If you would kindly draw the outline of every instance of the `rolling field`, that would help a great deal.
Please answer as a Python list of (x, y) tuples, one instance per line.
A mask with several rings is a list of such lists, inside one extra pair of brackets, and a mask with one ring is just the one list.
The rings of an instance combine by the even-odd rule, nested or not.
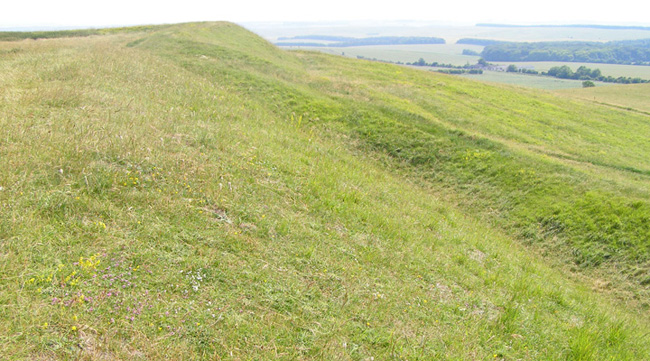
[(569, 96), (588, 101), (593, 101), (599, 103), (607, 104), (622, 108), (627, 108), (643, 112), (650, 112), (650, 85), (646, 84), (635, 84), (633, 85), (619, 85), (608, 87), (587, 88), (585, 89), (565, 91), (557, 92), (563, 96)]
[(433, 45), (403, 45), (381, 46), (370, 46), (335, 48), (310, 48), (306, 47), (303, 49), (313, 50), (335, 55), (343, 55), (354, 58), (361, 56), (370, 59), (375, 59), (393, 62), (416, 62), (421, 58), (430, 63), (435, 61), (440, 63), (456, 65), (475, 64), (480, 57), (476, 56), (468, 56), (462, 55), (463, 49), (468, 49), (475, 50), (480, 52), (482, 47), (478, 46), (455, 44), (437, 44)]
[[(355, 58), (359, 56), (369, 59), (394, 62), (413, 62), (423, 58), (427, 63), (436, 62), (459, 66), (476, 63), (480, 57), (462, 55), (463, 48), (480, 52), (483, 48), (479, 46), (456, 44), (443, 44), (441, 45), (404, 45), (382, 46), (369, 46), (338, 48), (285, 47), (285, 49), (304, 49), (318, 51), (334, 55), (341, 55)], [(464, 77), (476, 80), (551, 90), (582, 87), (582, 81), (500, 72), (487, 71), (480, 75), (465, 74)], [(551, 67), (567, 65), (575, 71), (579, 66), (585, 66), (591, 69), (600, 69), (604, 75), (618, 77), (638, 77), (644, 79), (650, 79), (650, 66), (642, 66), (610, 64), (575, 63), (567, 62), (498, 62), (494, 64), (507, 66), (513, 64), (521, 68), (533, 67), (531, 68), (538, 71), (548, 71)], [(607, 86), (611, 83), (596, 82), (598, 86)], [(424, 66), (423, 70), (432, 70)]]
[[(421, 58), (429, 62), (449, 63), (458, 66), (477, 63), (480, 56), (462, 56), (463, 48), (481, 52), (482, 46), (454, 44), (460, 38), (475, 38), (508, 41), (607, 41), (650, 38), (650, 31), (634, 30), (564, 28), (508, 28), (465, 26), (446, 26), (423, 24), (379, 27), (357, 25), (355, 26), (342, 24), (315, 26), (300, 25), (280, 27), (272, 24), (250, 24), (250, 28), (274, 42), (278, 37), (311, 34), (337, 35), (363, 37), (370, 36), (435, 36), (445, 38), (447, 45), (418, 45), (372, 46), (341, 48), (311, 48), (311, 50), (321, 51), (329, 54), (353, 57), (362, 56), (366, 58), (394, 62), (413, 62)], [(532, 67), (539, 71), (546, 71), (554, 66), (568, 65), (574, 70), (583, 65), (593, 69), (599, 68), (604, 75), (616, 77), (637, 77), (650, 80), (650, 66), (607, 64), (548, 62), (498, 62), (502, 65), (514, 64), (519, 67)], [(580, 82), (548, 79), (540, 79), (497, 73), (490, 73), (483, 77), (472, 75), (468, 77), (474, 79), (550, 90), (580, 87)]]
[(640, 360), (650, 358), (649, 267), (650, 122), (647, 115), (517, 87), (481, 83), (462, 78), (314, 52), (282, 51), (254, 34), (230, 23), (191, 23), (144, 31), (127, 29), (90, 37), (0, 42), (0, 234), (0, 359), (137, 359), (430, 360)]

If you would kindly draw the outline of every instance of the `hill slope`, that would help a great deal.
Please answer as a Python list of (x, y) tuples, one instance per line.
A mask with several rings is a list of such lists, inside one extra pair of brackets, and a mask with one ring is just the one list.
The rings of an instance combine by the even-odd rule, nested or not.
[(621, 108), (629, 110), (633, 110), (641, 112), (650, 113), (650, 86), (647, 84), (636, 84), (624, 86), (620, 85), (610, 87), (600, 87), (565, 90), (558, 91), (558, 94), (571, 96), (576, 98)]
[(644, 139), (650, 128), (647, 116), (565, 101), (546, 95), (473, 83), (450, 77), (429, 76), (384, 64), (364, 63), (316, 54), (300, 53), (290, 61), (274, 50), (263, 57), (249, 58), (249, 51), (236, 48), (233, 40), (228, 43), (229, 53), (217, 37), (195, 41), (196, 31), (190, 35), (175, 34), (169, 37), (154, 37), (139, 45), (166, 57), (199, 76), (210, 77), (226, 76), (236, 90), (245, 92), (247, 98), (259, 104), (269, 104), (278, 117), (303, 116), (319, 131), (332, 128), (363, 143), (364, 151), (375, 150), (403, 164), (410, 164), (417, 178), (423, 176), (447, 193), (452, 189), (467, 209), (478, 210), (482, 217), (490, 217), (502, 227), (546, 248), (553, 247), (567, 259), (585, 267), (599, 266), (604, 263), (614, 265), (604, 273), (623, 270), (622, 278), (645, 284), (648, 272), (637, 268), (649, 262), (647, 249), (650, 232), (648, 190), (650, 144)]
[[(318, 54), (282, 52), (251, 33), (227, 22), (169, 26), (146, 34), (127, 31), (103, 36), (0, 43), (0, 206), (0, 308), (0, 354), (10, 358), (161, 359), (215, 358), (360, 359), (642, 359), (649, 356), (648, 322), (641, 305), (624, 295), (645, 295), (644, 273), (631, 270), (646, 263), (648, 154), (646, 117), (458, 79), (380, 64), (352, 61)], [(614, 287), (616, 297), (592, 291), (589, 283), (564, 275), (568, 268), (554, 266), (552, 262), (577, 261), (591, 277), (619, 266), (623, 271), (597, 284), (628, 279), (626, 285)], [(532, 250), (549, 252), (545, 262)], [(536, 242), (524, 247), (520, 239)]]

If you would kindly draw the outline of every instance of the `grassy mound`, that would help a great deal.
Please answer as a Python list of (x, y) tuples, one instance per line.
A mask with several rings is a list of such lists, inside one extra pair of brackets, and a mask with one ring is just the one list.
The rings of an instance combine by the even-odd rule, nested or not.
[[(642, 276), (629, 270), (645, 263), (642, 222), (648, 206), (644, 199), (648, 149), (641, 137), (648, 124), (643, 117), (503, 88), (495, 88), (450, 77), (308, 53), (285, 53), (235, 25), (224, 23), (171, 25), (154, 31), (119, 31), (103, 36), (0, 43), (0, 271), (0, 354), (13, 359), (56, 358), (109, 359), (370, 359), (644, 359), (650, 352), (648, 321), (640, 304), (624, 309), (622, 299), (593, 291), (591, 282), (571, 277), (553, 263), (573, 260), (595, 272), (621, 266), (624, 271), (597, 284), (602, 288), (621, 277), (630, 278), (631, 293), (643, 295)], [(543, 261), (533, 249), (546, 250), (550, 256)], [(521, 238), (535, 243), (530, 247), (521, 244)]]

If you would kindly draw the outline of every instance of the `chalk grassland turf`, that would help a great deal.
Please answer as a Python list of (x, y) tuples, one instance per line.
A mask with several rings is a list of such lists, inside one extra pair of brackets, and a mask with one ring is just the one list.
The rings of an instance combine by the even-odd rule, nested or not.
[(647, 228), (648, 125), (647, 116), (508, 87), (496, 87), (442, 75), (312, 53), (284, 52), (231, 23), (204, 23), (91, 36), (0, 43), (0, 354), (2, 359), (401, 359), (639, 360), (649, 357), (647, 306)]
[(602, 87), (570, 90), (559, 92), (560, 96), (570, 96), (587, 101), (592, 101), (598, 103), (605, 104), (624, 109), (642, 112), (650, 113), (650, 86), (646, 84), (632, 84), (627, 86), (623, 86), (619, 85), (612, 88), (600, 88)]

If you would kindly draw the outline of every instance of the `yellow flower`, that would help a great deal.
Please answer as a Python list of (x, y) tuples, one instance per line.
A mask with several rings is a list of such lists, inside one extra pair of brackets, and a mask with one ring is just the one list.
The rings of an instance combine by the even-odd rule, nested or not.
[(77, 330), (76, 326), (73, 326), (70, 328), (74, 331), (76, 331)]

